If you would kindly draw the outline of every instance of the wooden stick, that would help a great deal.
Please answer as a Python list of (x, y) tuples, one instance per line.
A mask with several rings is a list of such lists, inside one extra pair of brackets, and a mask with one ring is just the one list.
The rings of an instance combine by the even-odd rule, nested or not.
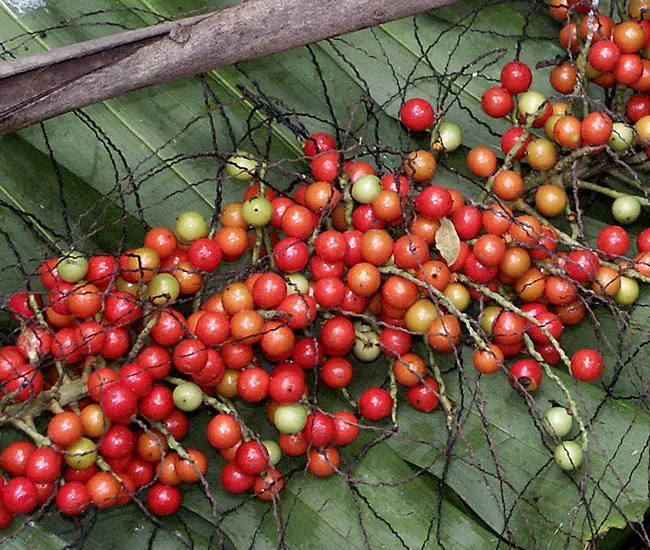
[(54, 116), (132, 91), (194, 75), (219, 67), (253, 59), (426, 11), (459, 0), (244, 0), (235, 6), (217, 12), (135, 30), (81, 43), (9, 62), (0, 65), (0, 136)]

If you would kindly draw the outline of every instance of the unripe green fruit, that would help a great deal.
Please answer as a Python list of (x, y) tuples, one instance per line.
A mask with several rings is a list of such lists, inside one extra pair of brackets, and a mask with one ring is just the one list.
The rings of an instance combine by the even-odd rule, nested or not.
[(447, 121), (443, 121), (439, 124), (438, 131), (438, 137), (432, 145), (433, 150), (441, 149), (440, 148), (446, 152), (452, 152), (458, 149), (462, 142), (462, 131), (459, 125), (453, 122)]
[(304, 428), (307, 418), (307, 409), (303, 405), (296, 403), (283, 405), (278, 406), (274, 414), (274, 422), (277, 429), (281, 432), (287, 434), (295, 434), (299, 432)]
[(226, 166), (226, 173), (238, 181), (246, 182), (251, 180), (258, 166), (257, 161), (248, 153), (244, 151), (238, 151), (236, 155), (230, 158)]
[(299, 273), (293, 273), (286, 276), (285, 278), (287, 281), (287, 296), (295, 293), (306, 294), (309, 290), (309, 281), (303, 274)]
[(147, 286), (147, 295), (155, 305), (164, 305), (174, 301), (178, 298), (180, 291), (180, 285), (177, 279), (169, 273), (158, 273)]
[(96, 461), (98, 456), (96, 443), (84, 436), (77, 441), (66, 447), (64, 456), (67, 466), (76, 470), (82, 470), (91, 467)]
[(241, 213), (243, 221), (248, 225), (258, 228), (266, 226), (271, 221), (273, 210), (270, 201), (261, 196), (258, 196), (245, 201), (242, 206)]
[(269, 462), (274, 466), (278, 464), (282, 457), (282, 453), (281, 449), (279, 445), (276, 441), (272, 440), (263, 440), (262, 443), (265, 447), (267, 451), (269, 458)]
[(361, 177), (354, 182), (351, 193), (355, 201), (364, 204), (369, 204), (382, 189), (382, 186), (379, 178), (371, 174), (368, 174)]
[(609, 147), (616, 152), (621, 152), (630, 148), (634, 142), (634, 130), (629, 126), (620, 122), (614, 122), (612, 129), (612, 134), (608, 142)]
[(175, 231), (182, 241), (187, 242), (191, 242), (197, 239), (205, 237), (208, 235), (209, 228), (207, 223), (203, 216), (199, 213), (194, 211), (186, 211), (177, 218), (175, 226)]
[(179, 409), (185, 412), (190, 412), (199, 408), (203, 400), (203, 392), (197, 384), (190, 382), (187, 382), (177, 385), (173, 392), (173, 398), (175, 406)]
[(612, 214), (617, 221), (622, 224), (630, 224), (635, 222), (639, 217), (641, 213), (641, 205), (637, 198), (631, 195), (627, 195), (617, 198), (612, 205)]
[(534, 90), (529, 90), (519, 96), (518, 109), (520, 115), (525, 118), (529, 117), (537, 117), (543, 115), (543, 110), (542, 106), (546, 101), (545, 96), (539, 92)]
[(61, 258), (57, 265), (57, 270), (60, 278), (69, 283), (74, 283), (83, 279), (87, 272), (88, 268), (88, 262), (82, 253), (73, 249)]
[(363, 362), (371, 362), (377, 359), (381, 352), (378, 339), (379, 338), (367, 337), (364, 340), (356, 339), (353, 350), (356, 357)]
[(562, 469), (566, 471), (572, 471), (578, 468), (582, 465), (584, 458), (584, 454), (579, 444), (574, 441), (564, 441), (555, 448), (554, 455), (555, 461), (560, 467)]
[(486, 334), (491, 335), (494, 322), (501, 312), (502, 308), (498, 306), (494, 305), (490, 305), (485, 308), (480, 318), (480, 322), (482, 327)]
[(566, 437), (571, 431), (573, 421), (572, 416), (566, 408), (562, 407), (553, 407), (547, 411), (543, 423), (544, 429), (551, 435), (560, 438)]
[(621, 284), (619, 292), (616, 294), (614, 298), (617, 303), (621, 305), (631, 305), (638, 299), (639, 293), (639, 285), (635, 280), (625, 276), (620, 277)]

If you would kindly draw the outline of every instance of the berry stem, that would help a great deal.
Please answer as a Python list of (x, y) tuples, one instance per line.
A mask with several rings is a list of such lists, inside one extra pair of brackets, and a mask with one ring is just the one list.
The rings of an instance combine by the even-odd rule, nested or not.
[[(577, 185), (579, 188), (593, 191), (601, 194), (615, 199), (620, 197), (629, 196), (628, 194), (614, 190), (615, 189), (608, 188), (586, 181), (582, 180), (578, 180)], [(646, 198), (635, 196), (641, 205), (646, 207), (650, 206), (650, 201)]]
[(582, 448), (586, 453), (588, 446), (588, 434), (586, 428), (577, 408), (577, 406), (569, 390), (553, 370), (544, 360), (541, 354), (535, 349), (531, 338), (525, 333), (524, 339), (528, 353), (542, 366), (545, 372), (546, 376), (553, 380), (561, 389), (565, 395), (570, 409), (574, 418), (578, 423), (581, 434)]
[(51, 440), (45, 436), (39, 433), (35, 426), (31, 415), (27, 415), (22, 418), (14, 417), (9, 421), (13, 426), (27, 435), (40, 447), (51, 446)]

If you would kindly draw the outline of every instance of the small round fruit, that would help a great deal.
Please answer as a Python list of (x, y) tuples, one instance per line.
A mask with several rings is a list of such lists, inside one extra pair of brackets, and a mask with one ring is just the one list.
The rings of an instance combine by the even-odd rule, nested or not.
[(180, 490), (174, 486), (166, 485), (162, 483), (155, 483), (149, 490), (147, 497), (147, 505), (152, 514), (156, 516), (167, 516), (172, 515), (177, 512), (180, 507), (182, 498)]
[(226, 165), (226, 171), (228, 175), (241, 182), (247, 182), (251, 180), (258, 165), (256, 160), (248, 153), (244, 151), (237, 151), (237, 154), (231, 157)]
[(638, 219), (641, 213), (641, 205), (637, 198), (631, 195), (625, 195), (617, 198), (612, 205), (612, 213), (615, 219), (620, 223), (625, 225), (633, 223)]
[(96, 462), (98, 454), (96, 444), (91, 440), (85, 437), (82, 437), (74, 443), (65, 448), (64, 458), (67, 466), (75, 470), (83, 470), (91, 467)]
[(438, 127), (438, 138), (432, 145), (433, 149), (441, 148), (444, 152), (452, 152), (458, 149), (462, 142), (462, 131), (459, 125), (453, 122), (443, 120)]
[(420, 98), (412, 98), (405, 102), (401, 108), (399, 113), (402, 124), (408, 129), (412, 131), (419, 132), (425, 131), (433, 126), (435, 119), (435, 114), (432, 106), (427, 100)]
[(608, 143), (609, 147), (616, 152), (622, 152), (630, 148), (634, 142), (634, 130), (629, 126), (621, 122), (615, 122), (612, 127), (612, 133)]
[(282, 451), (279, 445), (276, 441), (272, 440), (263, 440), (262, 443), (266, 449), (266, 452), (268, 456), (268, 462), (273, 466), (277, 465), (282, 457)]
[(578, 468), (582, 465), (584, 458), (583, 452), (579, 444), (573, 441), (564, 441), (555, 448), (554, 455), (555, 460), (561, 469), (568, 471), (572, 471)]
[(570, 371), (573, 377), (579, 381), (590, 382), (597, 379), (602, 375), (604, 368), (603, 358), (598, 352), (592, 349), (581, 349), (572, 355), (571, 362)]
[(243, 221), (248, 225), (258, 228), (266, 226), (271, 220), (273, 213), (273, 209), (270, 201), (261, 195), (247, 200), (243, 203), (241, 212)]
[(551, 435), (560, 438), (566, 437), (570, 432), (572, 427), (573, 417), (569, 410), (563, 407), (553, 407), (548, 410), (543, 421), (544, 429)]
[(186, 211), (177, 218), (175, 225), (175, 231), (180, 238), (186, 242), (191, 242), (199, 238), (207, 237), (209, 229), (206, 220), (199, 212), (191, 211)]
[(639, 285), (635, 280), (625, 276), (621, 276), (620, 279), (621, 284), (620, 289), (614, 298), (617, 303), (621, 305), (630, 305), (637, 301), (639, 294)]
[(60, 259), (56, 266), (59, 277), (64, 281), (70, 283), (75, 283), (83, 279), (87, 272), (88, 268), (88, 261), (80, 251), (72, 250), (60, 258)]
[(275, 411), (273, 418), (276, 427), (281, 433), (290, 434), (295, 434), (302, 431), (305, 426), (307, 419), (307, 410), (303, 405), (296, 403), (293, 404), (279, 405)]
[(352, 186), (351, 194), (355, 201), (364, 204), (369, 204), (383, 188), (381, 184), (380, 180), (377, 176), (370, 174), (366, 174), (366, 175), (359, 177)]
[(362, 393), (359, 399), (359, 413), (366, 419), (375, 422), (379, 421), (387, 417), (391, 412), (393, 405), (393, 399), (387, 391), (381, 388), (370, 388)]
[(182, 411), (189, 412), (196, 410), (202, 403), (203, 399), (203, 392), (199, 386), (191, 382), (187, 382), (177, 385), (173, 392), (173, 398), (175, 406)]
[(545, 184), (537, 188), (535, 195), (535, 204), (538, 211), (543, 215), (547, 217), (557, 216), (563, 212), (568, 202), (566, 191), (563, 188), (553, 184)]

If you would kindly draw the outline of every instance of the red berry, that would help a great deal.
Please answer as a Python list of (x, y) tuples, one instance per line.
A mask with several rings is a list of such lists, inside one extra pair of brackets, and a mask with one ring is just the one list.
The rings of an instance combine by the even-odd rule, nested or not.
[(525, 63), (518, 61), (511, 61), (502, 68), (501, 75), (501, 82), (504, 88), (513, 94), (521, 93), (527, 90), (530, 86), (532, 82), (532, 71)]
[(571, 361), (570, 371), (573, 377), (579, 381), (590, 382), (599, 378), (602, 374), (604, 369), (603, 358), (598, 352), (592, 349), (582, 349), (573, 354)]
[(400, 119), (403, 125), (408, 129), (412, 131), (419, 132), (427, 130), (431, 128), (435, 121), (435, 113), (430, 103), (424, 99), (420, 98), (412, 98), (405, 102), (400, 111)]
[(375, 422), (379, 421), (390, 415), (393, 405), (393, 399), (387, 391), (381, 388), (370, 388), (362, 393), (359, 399), (358, 405), (360, 414), (366, 419)]

